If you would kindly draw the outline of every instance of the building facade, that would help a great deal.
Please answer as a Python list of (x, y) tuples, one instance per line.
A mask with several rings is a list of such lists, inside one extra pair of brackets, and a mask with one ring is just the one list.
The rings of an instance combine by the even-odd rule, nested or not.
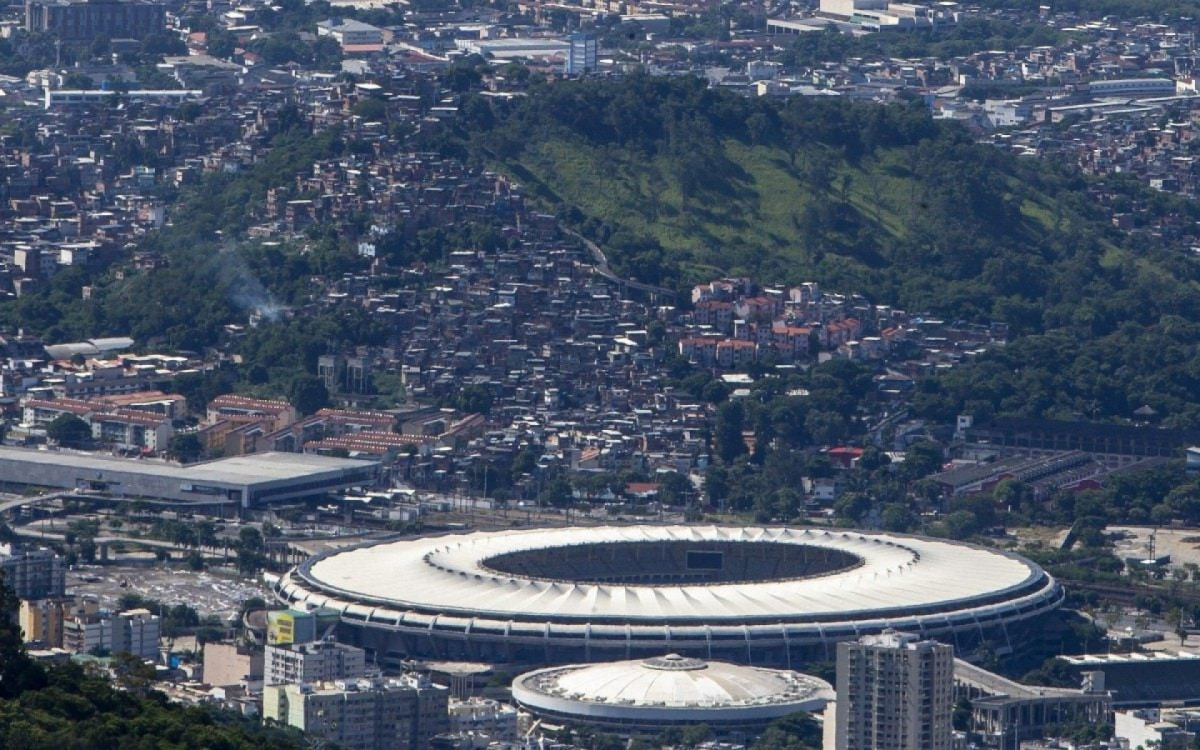
[(915, 635), (887, 631), (858, 641), (838, 643), (837, 661), (836, 750), (951, 750), (953, 737), (952, 714), (954, 698), (954, 664), (953, 647), (935, 642), (921, 640)]
[(53, 598), (33, 600), (22, 599), (19, 607), (18, 623), (26, 643), (39, 643), (46, 648), (61, 647), (63, 643), (63, 626), (66, 614), (74, 605), (74, 599), (69, 597), (53, 597)]
[(343, 680), (310, 684), (269, 685), (264, 689), (263, 720), (279, 722), (298, 729), (313, 737), (320, 737), (352, 750), (424, 750), (434, 736), (446, 732), (449, 726), (448, 711), (449, 689), (431, 684), (427, 678), (408, 676), (399, 679), (377, 680)]
[(25, 29), (32, 33), (48, 33), (65, 40), (88, 41), (100, 36), (112, 38), (139, 38), (152, 33), (164, 31), (166, 26), (165, 5), (152, 2), (121, 2), (117, 0), (25, 0)]
[(75, 653), (128, 653), (143, 659), (157, 660), (160, 630), (160, 618), (144, 608), (115, 613), (101, 610), (95, 599), (83, 599), (76, 602), (62, 625), (62, 648)]
[(3, 583), (14, 591), (18, 598), (34, 600), (62, 596), (65, 591), (65, 560), (48, 548), (31, 548), (7, 543), (0, 545), (0, 571), (3, 575)]
[(564, 73), (568, 75), (579, 75), (596, 70), (598, 65), (598, 42), (597, 35), (593, 32), (581, 32), (572, 33), (569, 38), (570, 45), (564, 65)]
[(363, 677), (366, 673), (365, 653), (362, 649), (328, 640), (312, 642), (265, 646), (264, 679), (266, 685), (276, 685), (294, 683), (327, 682)]

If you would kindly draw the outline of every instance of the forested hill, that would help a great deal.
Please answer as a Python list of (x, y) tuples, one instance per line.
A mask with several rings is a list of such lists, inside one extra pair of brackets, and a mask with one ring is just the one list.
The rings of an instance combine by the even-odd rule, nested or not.
[(841, 291), (859, 291), (876, 301), (953, 318), (1005, 321), (1020, 338), (1010, 349), (950, 378), (918, 400), (929, 415), (945, 416), (972, 400), (977, 410), (1062, 417), (1080, 414), (1122, 419), (1147, 402), (1177, 424), (1195, 426), (1200, 412), (1200, 363), (1193, 345), (1200, 336), (1200, 263), (1147, 234), (1133, 236), (1113, 230), (1109, 217), (1122, 210), (1195, 221), (1200, 215), (1194, 204), (1125, 184), (1111, 184), (1101, 193), (1070, 165), (1020, 158), (974, 142), (961, 126), (933, 121), (921, 104), (882, 106), (830, 98), (749, 98), (709, 88), (699, 79), (634, 76), (619, 82), (583, 81), (550, 83), (510, 102), (480, 96), (465, 100), (454, 128), (428, 134), (428, 146), (465, 151), (511, 174), (576, 227), (605, 246), (617, 270), (646, 281), (683, 287), (716, 274), (745, 274), (771, 284), (815, 280)]

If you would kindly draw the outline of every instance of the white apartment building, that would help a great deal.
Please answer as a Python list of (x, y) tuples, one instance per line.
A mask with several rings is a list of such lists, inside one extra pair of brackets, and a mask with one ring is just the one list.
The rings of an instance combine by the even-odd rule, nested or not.
[(953, 647), (932, 641), (922, 641), (915, 635), (886, 631), (879, 635), (865, 637), (859, 641), (838, 643), (837, 652), (836, 749), (841, 750), (951, 750), (953, 737), (952, 714), (954, 698), (954, 664)]
[(267, 646), (265, 651), (264, 670), (264, 684), (269, 686), (296, 683), (328, 682), (362, 677), (366, 675), (365, 653), (362, 649), (328, 640), (304, 643)]
[(146, 609), (137, 609), (116, 613), (99, 610), (95, 600), (82, 600), (62, 624), (62, 645), (66, 650), (78, 653), (92, 653), (98, 651), (113, 653), (129, 653), (142, 659), (157, 660), (161, 620)]
[(448, 689), (434, 685), (425, 678), (407, 676), (399, 679), (349, 680), (308, 684), (268, 685), (263, 691), (263, 719), (286, 724), (314, 737), (320, 737), (352, 750), (425, 750), (431, 738), (448, 730)]

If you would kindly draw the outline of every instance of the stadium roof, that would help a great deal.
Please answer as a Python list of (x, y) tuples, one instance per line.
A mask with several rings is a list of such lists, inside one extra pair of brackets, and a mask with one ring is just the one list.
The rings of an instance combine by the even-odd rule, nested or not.
[(801, 711), (819, 711), (835, 696), (832, 687), (822, 680), (795, 672), (696, 659), (670, 654), (661, 657), (586, 665), (572, 665), (536, 670), (517, 677), (512, 686), (513, 698), (524, 707), (558, 718), (572, 718), (582, 721), (620, 721), (638, 724), (669, 724), (684, 721), (719, 725), (757, 719), (763, 721)]
[[(519, 530), (394, 541), (328, 553), (307, 563), (283, 582), (288, 597), (317, 605), (370, 604), (411, 611), (450, 615), (588, 622), (622, 621), (639, 623), (798, 620), (813, 622), (951, 612), (1003, 604), (1037, 592), (1039, 600), (1054, 583), (1040, 568), (1019, 556), (960, 543), (899, 535), (807, 529), (704, 526), (635, 526), (615, 527)], [(675, 582), (655, 584), (576, 582), (558, 577), (530, 577), (499, 572), (485, 561), (515, 552), (581, 545), (672, 541), (685, 543), (740, 542), (803, 546), (848, 554), (859, 564), (822, 574), (788, 579), (724, 582)], [(552, 552), (544, 565), (553, 570)]]
[[(674, 707), (720, 707), (791, 703), (807, 701), (830, 689), (828, 683), (790, 671), (743, 666), (722, 662), (713, 662), (670, 654), (657, 658), (549, 668), (523, 675), (514, 682), (526, 690), (599, 704)], [(827, 700), (832, 696), (827, 691), (823, 696)]]

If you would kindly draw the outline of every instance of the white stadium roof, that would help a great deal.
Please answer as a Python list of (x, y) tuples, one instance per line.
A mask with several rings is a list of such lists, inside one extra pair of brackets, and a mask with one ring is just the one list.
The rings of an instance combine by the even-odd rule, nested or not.
[[(655, 621), (775, 618), (795, 614), (810, 616), (916, 609), (986, 599), (1043, 575), (1039, 568), (1021, 558), (978, 547), (939, 540), (893, 535), (811, 529), (678, 526), (616, 527), (523, 530), (416, 539), (367, 546), (327, 556), (311, 565), (306, 577), (321, 588), (406, 609), (525, 618), (538, 615), (567, 619), (616, 618)], [(585, 544), (657, 541), (740, 541), (827, 547), (859, 557), (863, 563), (847, 570), (800, 579), (714, 584), (671, 584), (645, 585), (586, 583), (517, 577), (486, 568), (484, 560), (517, 551)]]
[(554, 667), (522, 674), (512, 684), (513, 696), (522, 706), (555, 718), (625, 722), (640, 725), (668, 724), (684, 721), (717, 725), (775, 718), (800, 711), (819, 711), (834, 697), (834, 691), (828, 682), (792, 671), (747, 666), (669, 655), (647, 659)]

